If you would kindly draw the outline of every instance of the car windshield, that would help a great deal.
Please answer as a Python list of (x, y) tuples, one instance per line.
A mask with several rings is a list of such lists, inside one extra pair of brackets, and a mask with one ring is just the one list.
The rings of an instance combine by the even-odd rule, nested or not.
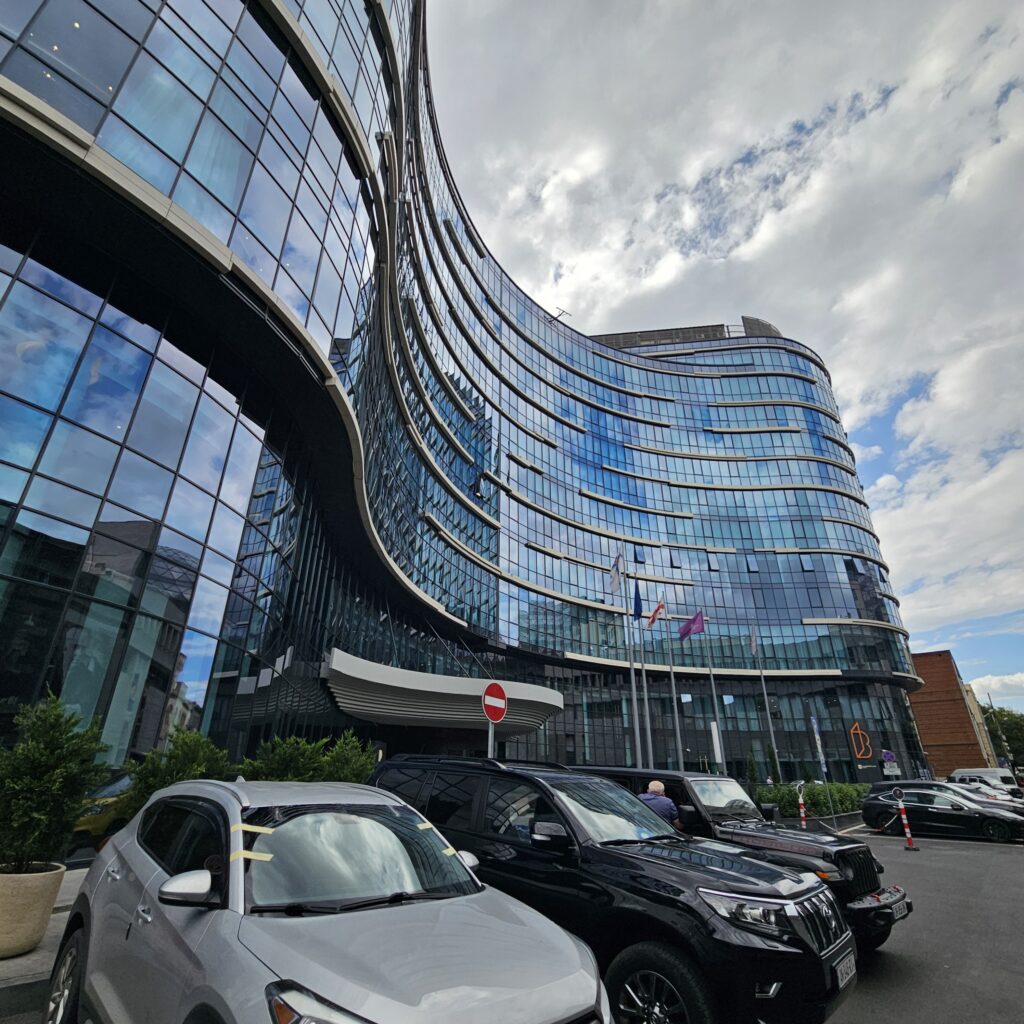
[(711, 814), (741, 818), (762, 818), (761, 813), (736, 781), (729, 778), (718, 778), (714, 779), (691, 779), (691, 784), (702, 804)]
[(342, 905), (397, 896), (458, 896), (478, 891), (480, 887), (452, 848), (418, 813), (403, 805), (375, 804), (351, 804), (326, 806), (260, 808), (247, 817), (247, 894), (252, 907), (284, 906), (303, 904)]
[(554, 780), (549, 783), (557, 793), (565, 807), (592, 839), (599, 843), (640, 840), (673, 834), (669, 824), (637, 798), (617, 783), (595, 778), (591, 779)]
[(128, 790), (131, 786), (132, 780), (130, 775), (123, 775), (102, 785), (96, 789), (90, 794), (93, 799), (106, 799), (119, 796)]

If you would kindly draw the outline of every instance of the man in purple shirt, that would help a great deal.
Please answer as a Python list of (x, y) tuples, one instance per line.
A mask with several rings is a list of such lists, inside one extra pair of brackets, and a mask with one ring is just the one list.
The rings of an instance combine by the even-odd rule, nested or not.
[(678, 809), (673, 801), (665, 795), (665, 787), (661, 781), (654, 780), (649, 783), (646, 793), (640, 795), (639, 799), (675, 828), (679, 828)]

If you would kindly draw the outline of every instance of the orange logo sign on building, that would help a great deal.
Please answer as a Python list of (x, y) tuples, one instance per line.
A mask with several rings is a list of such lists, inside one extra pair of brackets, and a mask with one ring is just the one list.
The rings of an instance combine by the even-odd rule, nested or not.
[(870, 738), (857, 720), (849, 730), (855, 759), (860, 760), (867, 760), (873, 758), (873, 749)]

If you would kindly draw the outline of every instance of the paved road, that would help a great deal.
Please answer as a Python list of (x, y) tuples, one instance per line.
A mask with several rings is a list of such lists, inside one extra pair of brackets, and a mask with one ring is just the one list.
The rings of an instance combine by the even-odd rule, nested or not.
[(912, 916), (894, 929), (891, 940), (877, 953), (860, 959), (857, 988), (829, 1024), (861, 1024), (878, 1019), (908, 1024), (1022, 1024), (1024, 1010), (1024, 844), (998, 845), (966, 840), (920, 838), (920, 853), (904, 852), (902, 838), (853, 833), (868, 842), (886, 869), (884, 881), (904, 885), (916, 905)]
[[(971, 841), (920, 839), (921, 852), (913, 854), (902, 851), (903, 839), (855, 833), (867, 841), (886, 868), (885, 881), (905, 885), (915, 902), (915, 914), (895, 929), (892, 937), (879, 953), (860, 960), (857, 989), (828, 1024), (864, 1024), (875, 1020), (907, 1024), (1021, 1024), (1024, 1016), (1024, 845), (1001, 846)], [(0, 1024), (38, 1024), (39, 1014), (6, 1013), (0, 999)]]

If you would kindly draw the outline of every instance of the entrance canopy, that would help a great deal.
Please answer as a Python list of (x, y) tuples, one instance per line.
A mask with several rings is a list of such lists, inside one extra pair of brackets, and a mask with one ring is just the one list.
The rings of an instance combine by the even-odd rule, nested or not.
[[(407, 670), (362, 659), (334, 648), (325, 667), (326, 681), (340, 709), (353, 717), (377, 723), (393, 725), (486, 730), (488, 723), (482, 709), (482, 694), (491, 679), (448, 676)], [(502, 722), (495, 727), (497, 735), (505, 737), (529, 732), (539, 728), (548, 718), (564, 708), (563, 694), (553, 689), (532, 684), (502, 680), (508, 699), (508, 711)]]

